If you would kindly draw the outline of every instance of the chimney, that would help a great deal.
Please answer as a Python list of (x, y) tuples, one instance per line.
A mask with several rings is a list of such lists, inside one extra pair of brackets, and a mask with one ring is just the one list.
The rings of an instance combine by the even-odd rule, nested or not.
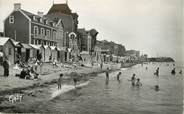
[(44, 15), (44, 13), (39, 11), (37, 12), (38, 16), (43, 17)]
[(14, 10), (17, 11), (21, 9), (21, 3), (14, 3)]

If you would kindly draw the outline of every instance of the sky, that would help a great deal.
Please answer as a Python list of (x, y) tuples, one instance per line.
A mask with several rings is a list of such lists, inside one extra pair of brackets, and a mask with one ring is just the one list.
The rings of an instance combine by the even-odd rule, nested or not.
[[(149, 55), (149, 57), (154, 56), (168, 56), (173, 58), (178, 61), (183, 60), (184, 56), (184, 45), (182, 46), (184, 42), (182, 34), (184, 31), (182, 28), (184, 25), (182, 17), (183, 17), (184, 12), (182, 0), (68, 0), (69, 6), (73, 12), (77, 12), (79, 15), (79, 27), (89, 29), (95, 28), (99, 33), (98, 40), (104, 40), (113, 41), (119, 44), (123, 44), (127, 50), (130, 49), (140, 50), (141, 54), (145, 53)], [(3, 31), (3, 21), (13, 10), (13, 3), (21, 3), (22, 10), (23, 9), (36, 14), (38, 10), (39, 11), (43, 11), (45, 15), (53, 4), (53, 0), (0, 0), (0, 31)], [(65, 3), (65, 0), (54, 0), (54, 3)]]

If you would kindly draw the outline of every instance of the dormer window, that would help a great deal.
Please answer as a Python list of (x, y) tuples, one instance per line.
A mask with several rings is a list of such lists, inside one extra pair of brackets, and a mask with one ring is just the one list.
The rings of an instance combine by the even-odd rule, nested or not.
[(9, 19), (9, 23), (14, 23), (14, 16), (10, 16)]
[(33, 20), (36, 21), (36, 17), (34, 16), (33, 15)]
[(46, 19), (46, 24), (49, 25), (49, 21), (47, 20)]
[(56, 25), (56, 23), (53, 23), (53, 27), (57, 26)]
[(40, 19), (40, 23), (43, 23), (43, 19), (41, 17)]

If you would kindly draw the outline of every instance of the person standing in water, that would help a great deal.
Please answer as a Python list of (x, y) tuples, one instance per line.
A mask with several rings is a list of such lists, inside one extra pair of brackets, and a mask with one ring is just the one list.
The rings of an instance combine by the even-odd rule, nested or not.
[(155, 75), (158, 76), (159, 76), (159, 66), (156, 70)]
[(182, 74), (182, 70), (180, 70), (179, 74)]
[(141, 85), (142, 87), (142, 83), (141, 83), (139, 78), (138, 77), (136, 84), (136, 86), (140, 87)]
[(148, 67), (146, 67), (146, 70), (148, 70)]
[(62, 80), (63, 74), (61, 73), (57, 83), (58, 85), (58, 90), (61, 90), (62, 84)]
[(117, 75), (117, 81), (120, 81), (120, 77), (121, 73), (120, 71)]
[(107, 68), (106, 73), (106, 80), (109, 80), (109, 68)]
[(135, 86), (135, 82), (136, 78), (135, 79), (135, 75), (134, 73), (131, 79), (132, 85), (133, 86)]
[(175, 75), (176, 72), (174, 67), (173, 70), (171, 72), (172, 75)]

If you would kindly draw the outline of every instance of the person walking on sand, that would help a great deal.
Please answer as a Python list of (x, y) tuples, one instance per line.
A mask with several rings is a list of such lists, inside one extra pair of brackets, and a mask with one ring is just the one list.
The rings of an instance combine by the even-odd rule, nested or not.
[(107, 68), (106, 73), (106, 80), (109, 80), (109, 68)]
[(54, 57), (53, 62), (53, 68), (57, 67), (57, 61)]
[(8, 77), (9, 75), (9, 66), (10, 64), (7, 57), (5, 57), (5, 60), (3, 62), (4, 74), (5, 77)]
[(58, 90), (61, 90), (62, 84), (62, 80), (63, 74), (61, 73), (57, 83), (58, 85)]

